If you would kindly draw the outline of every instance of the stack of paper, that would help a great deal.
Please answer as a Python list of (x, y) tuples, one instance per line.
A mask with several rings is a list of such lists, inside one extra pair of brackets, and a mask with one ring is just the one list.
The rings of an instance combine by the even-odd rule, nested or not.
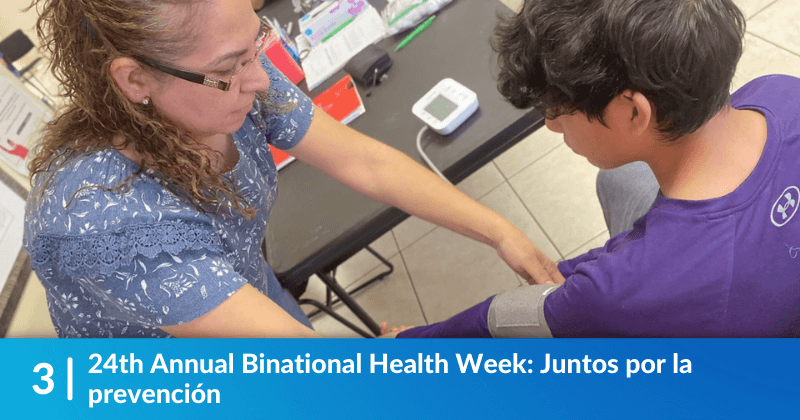
[(302, 61), (302, 67), (306, 77), (306, 81), (309, 90), (313, 90), (339, 70), (343, 68), (350, 59), (368, 46), (383, 39), (385, 35), (385, 26), (375, 7), (369, 6), (349, 24), (343, 28), (334, 36), (312, 49), (301, 33), (296, 39), (299, 51), (310, 49), (309, 53)]

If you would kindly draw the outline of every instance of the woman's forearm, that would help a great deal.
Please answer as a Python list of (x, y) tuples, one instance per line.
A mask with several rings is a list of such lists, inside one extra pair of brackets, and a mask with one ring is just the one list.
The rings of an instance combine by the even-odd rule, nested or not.
[[(494, 247), (497, 247), (503, 237), (517, 228), (497, 213), (476, 201), (440, 178), (428, 169), (396, 149), (380, 144), (375, 154), (370, 186), (362, 192), (374, 199), (393, 205), (408, 213)], [(351, 187), (358, 189), (358, 184)]]
[(401, 152), (337, 122), (317, 108), (310, 128), (304, 138), (291, 152), (299, 159), (317, 168), (343, 184), (371, 198), (394, 206), (408, 213), (494, 247), (498, 253), (513, 270), (530, 282), (543, 283), (563, 281), (554, 263), (535, 246), (525, 234), (500, 215), (466, 195), (408, 156)]

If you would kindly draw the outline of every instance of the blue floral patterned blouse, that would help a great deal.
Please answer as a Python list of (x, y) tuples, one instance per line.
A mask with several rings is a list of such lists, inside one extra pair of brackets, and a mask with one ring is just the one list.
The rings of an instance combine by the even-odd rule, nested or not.
[[(251, 284), (304, 324), (311, 326), (294, 299), (282, 288), (264, 258), (261, 249), (270, 210), (277, 196), (277, 171), (267, 143), (283, 149), (294, 147), (308, 131), (314, 112), (310, 99), (291, 83), (262, 55), (261, 63), (270, 76), (274, 102), (294, 102), (296, 108), (286, 113), (266, 114), (257, 101), (243, 125), (233, 136), (239, 155), (239, 162), (226, 176), (232, 176), (239, 192), (258, 212), (252, 220), (247, 220), (230, 209), (222, 209), (214, 214), (201, 212), (163, 187), (157, 174), (147, 171), (139, 176), (125, 192), (113, 192), (98, 188), (80, 188), (88, 186), (114, 187), (138, 170), (138, 165), (114, 150), (103, 150), (91, 154), (71, 157), (55, 174), (49, 185), (42, 192), (42, 186), (51, 173), (37, 174), (27, 206), (24, 245), (31, 257), (32, 265), (45, 289), (52, 320), (59, 337), (170, 337), (159, 326), (176, 325), (190, 321), (212, 310), (246, 283)], [(37, 201), (33, 194), (43, 194)]]

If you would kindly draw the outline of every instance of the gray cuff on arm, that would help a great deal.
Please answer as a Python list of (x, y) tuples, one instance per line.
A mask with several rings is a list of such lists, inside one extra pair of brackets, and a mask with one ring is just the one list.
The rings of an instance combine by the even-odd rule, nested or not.
[(553, 338), (544, 315), (544, 303), (547, 296), (559, 287), (558, 285), (532, 285), (507, 291), (496, 296), (490, 305), (487, 322), (491, 335), (496, 338), (521, 338), (525, 337), (542, 338)]

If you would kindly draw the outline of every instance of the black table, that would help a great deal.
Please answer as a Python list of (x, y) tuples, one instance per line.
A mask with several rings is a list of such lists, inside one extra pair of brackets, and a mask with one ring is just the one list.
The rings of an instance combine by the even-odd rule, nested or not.
[[(517, 110), (503, 99), (496, 87), (497, 64), (490, 43), (498, 14), (511, 15), (511, 11), (497, 0), (456, 0), (438, 13), (433, 25), (398, 53), (394, 49), (409, 31), (382, 40), (378, 45), (389, 53), (394, 63), (385, 81), (373, 89), (370, 98), (364, 95), (365, 87), (359, 85), (367, 112), (350, 123), (351, 127), (391, 146), (422, 162), (416, 149), (415, 138), (424, 123), (411, 113), (412, 105), (441, 79), (450, 77), (476, 92), (481, 106), (457, 131), (444, 137), (428, 129), (422, 141), (425, 152), (449, 180), (456, 184), (544, 124), (541, 115), (534, 111)], [(279, 172), (279, 197), (272, 211), (266, 238), (266, 257), (283, 285), (298, 284), (316, 273), (327, 283), (335, 282), (328, 273), (409, 216), (393, 207), (374, 201), (347, 188), (302, 162), (294, 162)], [(276, 18), (283, 24), (298, 20), (289, 0), (275, 0), (259, 11), (260, 15)], [(342, 70), (310, 93), (304, 81), (299, 86), (313, 98), (346, 74)], [(377, 325), (359, 314), (360, 308), (351, 308), (373, 332), (377, 334)], [(369, 0), (379, 12), (386, 5), (384, 0)]]

